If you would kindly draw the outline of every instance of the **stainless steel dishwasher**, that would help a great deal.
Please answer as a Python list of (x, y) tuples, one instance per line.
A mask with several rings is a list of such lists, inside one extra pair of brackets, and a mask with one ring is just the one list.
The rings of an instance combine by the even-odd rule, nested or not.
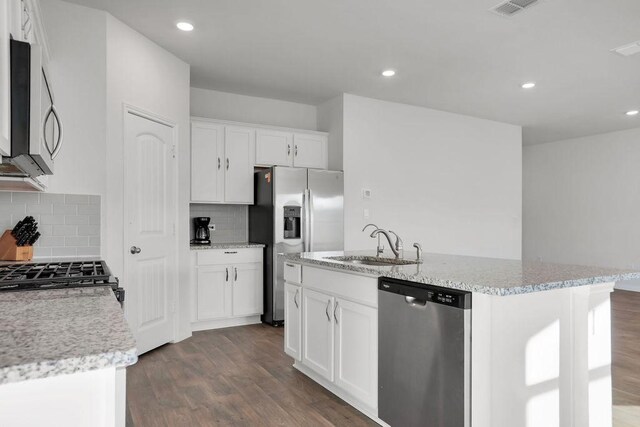
[(380, 277), (378, 289), (379, 331), (379, 351), (378, 374), (379, 378), (378, 417), (393, 427), (423, 426), (428, 427), (468, 427), (471, 423), (471, 369), (470, 365), (471, 347), (471, 293), (428, 285)]

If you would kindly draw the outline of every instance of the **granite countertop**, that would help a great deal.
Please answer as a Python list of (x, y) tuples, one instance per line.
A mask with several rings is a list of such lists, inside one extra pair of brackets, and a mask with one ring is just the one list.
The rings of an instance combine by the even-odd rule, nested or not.
[(209, 245), (201, 245), (191, 244), (190, 247), (191, 250), (200, 250), (223, 249), (230, 249), (253, 248), (263, 248), (266, 246), (263, 244), (247, 242), (242, 243), (213, 243)]
[(287, 254), (280, 254), (285, 260), (302, 264), (348, 271), (381, 277), (388, 277), (462, 290), (502, 296), (535, 292), (554, 289), (628, 280), (640, 278), (640, 272), (607, 268), (488, 258), (424, 253), (422, 264), (398, 265), (390, 267), (381, 267), (365, 265), (357, 265), (342, 261), (327, 259), (328, 257), (351, 256), (356, 257), (375, 256), (375, 251), (358, 251), (354, 252), (318, 252)]
[(0, 384), (74, 373), (110, 367), (122, 367), (134, 364), (137, 360), (135, 344), (132, 334), (124, 318), (123, 312), (110, 287), (101, 287), (9, 292), (0, 292)]

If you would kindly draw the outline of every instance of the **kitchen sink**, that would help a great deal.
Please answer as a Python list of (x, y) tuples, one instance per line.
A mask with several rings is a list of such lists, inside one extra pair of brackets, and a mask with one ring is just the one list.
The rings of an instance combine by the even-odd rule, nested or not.
[(327, 257), (327, 259), (344, 262), (356, 265), (376, 266), (379, 267), (393, 266), (412, 265), (418, 264), (421, 262), (414, 260), (408, 260), (392, 258), (383, 258), (371, 256), (339, 256), (335, 257)]

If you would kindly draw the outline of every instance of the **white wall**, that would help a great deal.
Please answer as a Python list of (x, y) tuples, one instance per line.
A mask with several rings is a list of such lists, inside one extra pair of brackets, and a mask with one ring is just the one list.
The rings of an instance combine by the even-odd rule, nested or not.
[[(180, 326), (178, 333), (179, 339), (190, 335), (189, 314), (189, 200), (190, 172), (189, 149), (190, 136), (189, 123), (189, 65), (184, 62), (108, 14), (107, 19), (107, 121), (107, 197), (108, 207), (106, 220), (109, 232), (107, 236), (107, 261), (114, 271), (124, 271), (125, 244), (123, 237), (123, 190), (125, 185), (123, 163), (123, 112), (126, 103), (177, 124), (178, 132), (178, 162), (179, 184), (177, 213), (179, 299)], [(133, 243), (126, 242), (127, 247)]]
[[(347, 250), (375, 249), (375, 241), (359, 230), (368, 222), (396, 231), (404, 238), (406, 250), (413, 251), (412, 242), (420, 242), (426, 252), (431, 252), (496, 257), (518, 259), (521, 255), (522, 182), (521, 143), (521, 127), (413, 106), (376, 100), (344, 94), (344, 138), (343, 142), (345, 181), (345, 246)], [(371, 200), (363, 200), (362, 188), (372, 189)], [(370, 219), (363, 218), (364, 208), (369, 209)]]
[(343, 130), (344, 111), (343, 107), (344, 103), (343, 94), (339, 96), (331, 99), (321, 104), (317, 108), (317, 114), (318, 130), (322, 131), (329, 132), (328, 145), (328, 168), (331, 170), (343, 170)]
[(640, 158), (640, 128), (525, 147), (523, 152), (524, 206), (523, 233), (524, 238), (523, 255), (526, 259), (541, 259), (542, 261), (640, 269), (640, 223), (638, 215), (640, 211), (640, 168), (637, 163)]
[(64, 125), (64, 138), (63, 147), (55, 161), (55, 175), (49, 178), (47, 191), (55, 193), (104, 195), (106, 191), (106, 125), (105, 121), (106, 75), (106, 14), (102, 11), (53, 0), (42, 0), (40, 4), (51, 56), (49, 67), (54, 93), (55, 103)]
[(287, 127), (310, 130), (317, 130), (316, 114), (317, 110), (315, 106), (272, 99), (241, 95), (198, 88), (191, 88), (191, 115), (201, 117), (268, 125)]

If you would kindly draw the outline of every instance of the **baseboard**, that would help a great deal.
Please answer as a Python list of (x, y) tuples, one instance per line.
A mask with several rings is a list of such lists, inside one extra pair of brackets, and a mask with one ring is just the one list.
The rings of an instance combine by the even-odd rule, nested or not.
[(295, 361), (293, 367), (319, 384), (332, 393), (340, 398), (375, 422), (384, 427), (390, 427), (389, 425), (377, 417), (377, 411), (367, 405), (365, 405), (332, 383), (305, 366), (300, 361)]
[(241, 317), (222, 319), (205, 321), (193, 322), (191, 324), (191, 328), (193, 332), (207, 330), (224, 328), (238, 326), (248, 325), (253, 324), (257, 324), (261, 323), (260, 314), (255, 316)]

